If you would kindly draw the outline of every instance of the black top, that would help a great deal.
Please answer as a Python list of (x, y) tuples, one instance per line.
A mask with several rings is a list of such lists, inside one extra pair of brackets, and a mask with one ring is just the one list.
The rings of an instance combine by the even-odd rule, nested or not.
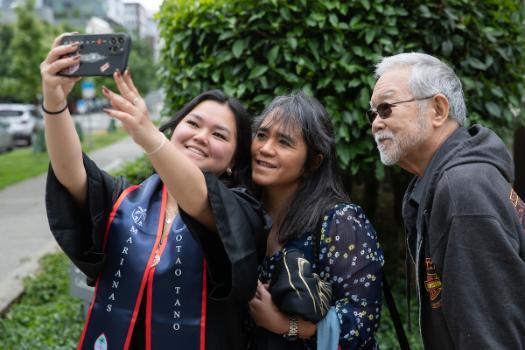
[[(209, 200), (217, 227), (217, 233), (209, 231), (181, 210), (183, 220), (196, 240), (200, 243), (207, 261), (208, 271), (208, 300), (206, 320), (206, 349), (246, 349), (243, 320), (247, 317), (247, 303), (255, 293), (257, 278), (257, 265), (261, 262), (265, 252), (269, 222), (259, 202), (249, 195), (245, 188), (227, 188), (213, 174), (205, 173)], [(46, 190), (46, 207), (51, 231), (60, 246), (76, 266), (86, 274), (88, 284), (93, 285), (99, 273), (104, 267), (104, 253), (101, 248), (108, 219), (114, 203), (123, 190), (130, 185), (123, 177), (113, 177), (98, 168), (88, 157), (84, 155), (84, 164), (87, 174), (88, 188), (86, 206), (80, 209), (70, 194), (57, 180), (52, 168), (49, 169)], [(144, 312), (142, 307), (133, 336), (132, 348), (144, 348)]]

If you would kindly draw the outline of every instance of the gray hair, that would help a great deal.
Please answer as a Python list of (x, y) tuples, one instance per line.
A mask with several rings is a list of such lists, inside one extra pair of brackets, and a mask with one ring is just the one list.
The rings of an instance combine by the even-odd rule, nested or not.
[(446, 96), (449, 102), (449, 115), (451, 119), (455, 119), (462, 127), (465, 123), (467, 114), (461, 81), (452, 69), (442, 61), (428, 54), (416, 53), (402, 53), (389, 57), (385, 57), (376, 65), (375, 74), (375, 78), (379, 79), (385, 72), (395, 69), (411, 68), (411, 73), (408, 84), (412, 93), (416, 98), (420, 98), (440, 93)]

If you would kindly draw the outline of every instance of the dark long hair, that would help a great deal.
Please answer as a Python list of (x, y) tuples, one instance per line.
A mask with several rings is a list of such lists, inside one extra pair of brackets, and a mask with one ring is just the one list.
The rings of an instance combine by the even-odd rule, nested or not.
[(219, 177), (228, 187), (242, 185), (249, 186), (251, 183), (251, 159), (250, 155), (251, 133), (250, 119), (249, 115), (240, 102), (236, 99), (228, 96), (220, 90), (211, 90), (200, 94), (194, 98), (180, 109), (173, 118), (159, 128), (163, 132), (167, 133), (170, 137), (174, 130), (183, 118), (202, 102), (211, 100), (219, 103), (223, 105), (227, 105), (235, 116), (236, 132), (236, 147), (234, 155), (234, 165), (231, 175), (224, 173)]
[[(281, 244), (306, 232), (313, 232), (316, 228), (318, 223), (325, 213), (337, 203), (349, 201), (338, 175), (334, 132), (328, 113), (319, 101), (302, 93), (298, 92), (288, 96), (277, 96), (255, 121), (255, 129), (259, 128), (266, 117), (271, 116), (272, 124), (280, 123), (285, 130), (299, 129), (307, 147), (307, 153), (302, 176), (296, 193), (287, 207), (287, 211), (280, 216), (273, 225), (277, 225), (277, 235)], [(324, 158), (319, 165), (319, 154)]]

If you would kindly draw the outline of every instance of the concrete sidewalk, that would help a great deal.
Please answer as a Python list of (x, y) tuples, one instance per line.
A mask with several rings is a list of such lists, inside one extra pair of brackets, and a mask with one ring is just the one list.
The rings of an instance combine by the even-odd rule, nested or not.
[[(38, 259), (44, 255), (59, 250), (50, 232), (47, 220), (44, 198), (46, 177), (48, 175), (44, 174), (14, 185), (0, 191), (0, 222), (2, 226), (0, 245), (0, 314), (23, 292), (22, 279), (35, 272), (38, 267)], [(142, 149), (134, 143), (129, 137), (110, 146), (90, 153), (90, 157), (103, 169), (108, 171), (116, 168), (126, 161), (132, 160), (143, 154)]]

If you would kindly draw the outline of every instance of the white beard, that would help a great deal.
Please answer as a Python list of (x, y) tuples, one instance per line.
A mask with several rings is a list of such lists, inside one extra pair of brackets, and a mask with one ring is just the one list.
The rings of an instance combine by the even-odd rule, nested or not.
[[(390, 131), (381, 131), (376, 133), (374, 137), (376, 142), (380, 157), (381, 162), (386, 166), (390, 166), (396, 164), (399, 160), (402, 154), (400, 143)], [(390, 139), (390, 143), (388, 146), (384, 144), (380, 144), (379, 140), (386, 138)]]
[[(375, 141), (380, 155), (380, 159), (383, 164), (387, 166), (390, 166), (398, 163), (401, 158), (406, 155), (408, 150), (413, 149), (420, 145), (427, 137), (426, 127), (427, 119), (422, 115), (418, 115), (417, 122), (417, 132), (412, 136), (408, 138), (406, 134), (401, 133), (396, 136), (391, 131), (385, 130), (378, 131), (374, 136)], [(389, 139), (388, 144), (378, 142), (382, 139)]]

